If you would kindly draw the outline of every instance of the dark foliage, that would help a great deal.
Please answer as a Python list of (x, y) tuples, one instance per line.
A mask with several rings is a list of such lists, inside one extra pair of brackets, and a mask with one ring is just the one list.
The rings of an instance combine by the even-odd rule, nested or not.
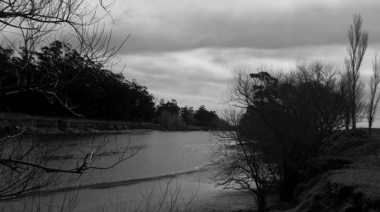
[(159, 104), (156, 106), (156, 110), (155, 114), (156, 120), (159, 123), (167, 129), (187, 129), (191, 125), (201, 127), (204, 129), (220, 129), (221, 127), (225, 128), (229, 125), (227, 123), (219, 118), (215, 111), (208, 111), (204, 105), (200, 106), (198, 110), (194, 111), (193, 107), (185, 106), (181, 108), (177, 105), (177, 101), (174, 99), (165, 102), (165, 100), (161, 99)]
[(266, 152), (272, 162), (277, 164), (280, 189), (280, 194), (283, 200), (291, 201), (294, 190), (298, 183), (297, 181), (300, 167), (304, 166), (304, 162), (316, 154), (323, 139), (329, 136), (334, 132), (342, 127), (344, 123), (344, 115), (346, 103), (344, 93), (340, 91), (341, 83), (341, 76), (335, 73), (329, 66), (317, 62), (306, 66), (298, 67), (298, 71), (276, 78), (265, 72), (260, 72), (251, 75), (252, 84), (250, 92), (250, 99), (247, 111), (243, 116), (240, 122), (240, 133), (245, 137), (257, 142), (261, 143), (262, 151)]
[(12, 49), (5, 49), (0, 46), (0, 57), (1, 67), (0, 80), (1, 111), (14, 112), (19, 112), (42, 115), (59, 116), (76, 116), (79, 114), (87, 118), (120, 120), (129, 121), (150, 121), (153, 117), (155, 108), (154, 107), (153, 96), (148, 92), (146, 87), (140, 85), (135, 81), (131, 82), (125, 79), (123, 75), (115, 73), (102, 67), (102, 65), (95, 62), (82, 56), (68, 44), (56, 41), (47, 46), (43, 47), (40, 51), (35, 52), (21, 51), (20, 56), (14, 56)]
[(187, 125), (191, 125), (193, 124), (195, 120), (194, 119), (194, 112), (193, 107), (185, 106), (180, 109), (180, 114), (183, 120)]
[(167, 101), (166, 104), (164, 99), (161, 99), (159, 105), (156, 106), (156, 116), (160, 116), (163, 111), (167, 111), (171, 114), (178, 116), (180, 115), (180, 108), (177, 104), (177, 101), (174, 99), (170, 100), (172, 101)]
[(196, 119), (196, 120), (195, 124), (199, 126), (209, 127), (216, 128), (218, 124), (219, 119), (218, 116), (215, 111), (208, 111), (204, 105), (203, 105), (199, 107), (199, 109), (194, 112), (194, 119)]

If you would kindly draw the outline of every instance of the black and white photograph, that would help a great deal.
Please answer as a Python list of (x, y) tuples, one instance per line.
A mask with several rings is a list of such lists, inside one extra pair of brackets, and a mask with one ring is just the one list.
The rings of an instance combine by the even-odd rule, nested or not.
[(380, 210), (380, 1), (374, 0), (179, 0), (0, 0), (0, 212), (372, 212)]

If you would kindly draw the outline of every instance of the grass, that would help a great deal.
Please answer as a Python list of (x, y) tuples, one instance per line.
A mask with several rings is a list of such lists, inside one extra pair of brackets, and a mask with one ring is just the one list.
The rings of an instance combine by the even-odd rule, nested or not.
[(380, 128), (372, 130), (372, 135), (367, 135), (367, 129), (363, 129), (355, 131), (337, 133), (324, 143), (322, 147), (320, 156), (310, 161), (306, 174), (308, 181), (301, 184), (296, 192), (297, 200), (297, 204), (292, 208), (284, 211), (292, 212), (311, 211), (380, 211)]

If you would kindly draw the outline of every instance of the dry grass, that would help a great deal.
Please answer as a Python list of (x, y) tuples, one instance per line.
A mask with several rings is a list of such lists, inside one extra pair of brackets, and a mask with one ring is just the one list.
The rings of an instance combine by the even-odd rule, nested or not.
[[(312, 211), (380, 211), (380, 129), (373, 129), (373, 134), (371, 135), (357, 131), (353, 131), (348, 133), (338, 133), (327, 141), (321, 149), (323, 154), (309, 164), (319, 171), (315, 173), (314, 179), (310, 180), (299, 188), (298, 199), (298, 204), (293, 208), (285, 211), (291, 212)], [(343, 161), (348, 162), (339, 166), (335, 166), (337, 161)], [(361, 130), (367, 132), (366, 128)], [(311, 166), (309, 170), (314, 170)]]
[[(369, 136), (367, 142), (361, 145), (351, 149), (345, 151), (339, 156), (349, 159), (352, 163), (349, 167), (344, 169), (332, 172), (332, 174), (329, 178), (331, 181), (349, 186), (356, 187), (355, 191), (360, 192), (364, 194), (366, 198), (371, 199), (376, 199), (380, 200), (380, 129), (376, 128), (378, 129), (373, 129), (373, 134)], [(351, 140), (355, 139), (355, 137), (352, 137)]]

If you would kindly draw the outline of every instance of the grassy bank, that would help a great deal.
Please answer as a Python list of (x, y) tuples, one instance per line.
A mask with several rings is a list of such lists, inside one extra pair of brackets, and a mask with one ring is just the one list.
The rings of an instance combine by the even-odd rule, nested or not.
[(309, 161), (302, 170), (301, 179), (301, 183), (298, 187), (295, 193), (296, 199), (292, 204), (282, 205), (273, 211), (285, 211), (292, 212), (315, 211), (380, 211), (380, 129), (375, 129), (371, 136), (360, 130), (338, 133), (324, 141), (318, 156)]
[[(79, 118), (53, 117), (39, 116), (27, 114), (15, 113), (0, 113), (0, 127), (11, 126), (16, 127), (27, 132), (32, 133), (40, 132), (49, 133), (75, 133), (98, 132), (122, 132), (130, 130), (167, 130), (162, 125), (154, 123), (138, 122), (109, 121)], [(195, 126), (191, 125), (177, 130), (184, 131), (206, 131), (209, 129), (207, 127)], [(169, 129), (174, 131), (176, 129)]]
[(56, 117), (52, 117), (38, 116), (26, 114), (12, 113), (0, 113), (0, 126), (16, 126), (28, 132), (47, 132), (52, 133), (75, 132), (119, 132), (128, 130), (141, 129), (161, 130), (163, 128), (158, 124), (151, 123), (133, 122), (109, 121), (84, 119), (78, 118)]

